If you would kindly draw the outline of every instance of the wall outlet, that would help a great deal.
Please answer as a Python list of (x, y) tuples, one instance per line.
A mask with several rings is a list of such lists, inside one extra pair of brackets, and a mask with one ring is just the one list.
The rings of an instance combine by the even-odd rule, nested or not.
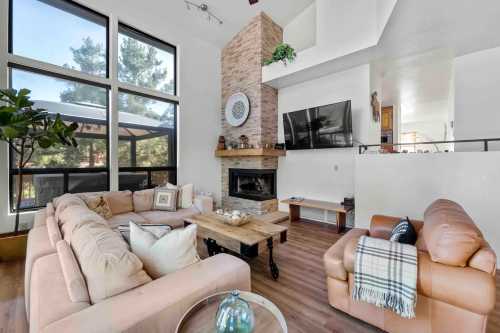
[(335, 164), (333, 169), (334, 169), (335, 172), (338, 172), (339, 170), (339, 166), (336, 164)]

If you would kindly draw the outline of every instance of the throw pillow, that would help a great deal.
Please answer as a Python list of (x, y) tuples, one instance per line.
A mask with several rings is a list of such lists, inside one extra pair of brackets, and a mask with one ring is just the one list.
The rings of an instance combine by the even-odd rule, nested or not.
[(177, 208), (182, 208), (184, 209), (189, 208), (193, 205), (194, 191), (194, 185), (192, 184), (187, 184), (182, 186), (178, 186), (168, 183), (167, 183), (166, 187), (170, 189), (177, 189), (178, 191), (178, 197)]
[(161, 210), (175, 212), (177, 209), (177, 202), (178, 192), (176, 189), (160, 188), (156, 188), (155, 190), (153, 208), (156, 210)]
[(390, 241), (395, 242), (403, 243), (404, 244), (415, 245), (417, 238), (417, 234), (415, 230), (408, 217), (405, 219), (401, 220), (393, 229), (391, 233)]
[[(161, 238), (173, 229), (168, 225), (164, 224), (138, 224), (141, 228), (150, 232), (156, 236), (157, 238)], [(129, 224), (127, 225), (119, 225), (118, 230), (127, 243), (130, 244), (130, 226)], [(134, 223), (133, 221), (130, 222)]]
[(144, 265), (145, 269), (151, 277), (158, 278), (182, 269), (201, 260), (196, 249), (197, 243), (197, 226), (193, 224), (183, 229), (179, 229), (169, 232), (161, 238), (156, 237), (154, 234), (144, 229), (130, 221), (130, 244), (132, 252), (140, 258)]
[(83, 198), (89, 209), (95, 212), (101, 216), (105, 219), (110, 219), (113, 215), (107, 201), (105, 200), (103, 196), (85, 196)]

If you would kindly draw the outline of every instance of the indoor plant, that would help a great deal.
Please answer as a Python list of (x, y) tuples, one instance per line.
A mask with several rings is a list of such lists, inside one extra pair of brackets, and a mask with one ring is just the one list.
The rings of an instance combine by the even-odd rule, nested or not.
[(59, 114), (51, 115), (43, 109), (33, 108), (34, 103), (29, 99), (30, 90), (26, 89), (22, 89), (18, 91), (14, 89), (7, 89), (5, 90), (0, 90), (0, 141), (7, 142), (15, 157), (15, 164), (18, 169), (18, 183), (16, 203), (16, 211), (15, 226), (13, 236), (19, 235), (19, 214), (23, 190), (23, 170), (30, 161), (33, 154), (38, 148), (46, 149), (56, 145), (77, 146), (77, 142), (74, 138), (74, 133), (78, 126), (76, 123), (66, 124)]
[(280, 43), (276, 48), (272, 55), (272, 58), (265, 61), (263, 65), (269, 65), (276, 62), (282, 61), (285, 66), (286, 66), (288, 62), (293, 62), (295, 59), (297, 55), (294, 49), (288, 44), (284, 43)]

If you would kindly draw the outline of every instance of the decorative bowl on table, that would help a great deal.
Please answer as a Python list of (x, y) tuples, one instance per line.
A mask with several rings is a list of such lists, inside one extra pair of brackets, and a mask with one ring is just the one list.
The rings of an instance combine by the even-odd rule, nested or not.
[(216, 211), (216, 217), (222, 222), (229, 225), (234, 226), (241, 226), (249, 222), (251, 217), (252, 216), (246, 213), (240, 213), (242, 212), (236, 210), (232, 211), (224, 211), (220, 209)]

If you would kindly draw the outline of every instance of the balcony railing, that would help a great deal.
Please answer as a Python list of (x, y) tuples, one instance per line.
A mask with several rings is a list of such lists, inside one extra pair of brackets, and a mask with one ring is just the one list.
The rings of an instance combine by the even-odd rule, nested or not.
[(471, 139), (465, 140), (443, 141), (430, 141), (426, 142), (406, 143), (375, 144), (369, 145), (358, 145), (359, 154), (364, 154), (368, 152), (370, 148), (377, 148), (384, 151), (386, 153), (400, 153), (403, 151), (399, 151), (394, 148), (407, 147), (423, 146), (427, 145), (432, 146), (439, 152), (438, 145), (451, 145), (467, 143), (481, 143), (483, 150), (481, 150), (486, 152), (490, 150), (490, 143), (495, 142), (500, 142), (500, 138), (490, 138), (486, 139)]
[[(20, 210), (25, 211), (38, 209), (43, 207), (55, 197), (59, 196), (65, 193), (73, 193), (109, 191), (109, 172), (108, 168), (96, 167), (98, 168), (28, 168), (22, 170), (23, 176), (23, 198)], [(119, 189), (135, 191), (154, 187), (169, 182), (175, 184), (177, 183), (177, 167), (124, 167), (119, 169)], [(17, 193), (19, 169), (10, 169), (9, 185), (11, 202), (11, 212), (15, 212), (15, 200)]]

